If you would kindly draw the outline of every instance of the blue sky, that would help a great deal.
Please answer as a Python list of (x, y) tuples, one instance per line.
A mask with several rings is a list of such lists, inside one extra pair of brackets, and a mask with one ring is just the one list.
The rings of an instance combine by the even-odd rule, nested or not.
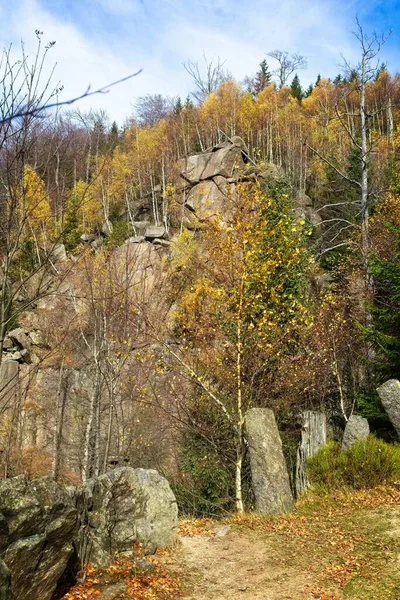
[(89, 84), (96, 88), (143, 68), (141, 75), (115, 88), (108, 94), (81, 101), (78, 107), (84, 111), (91, 107), (104, 108), (120, 123), (130, 114), (136, 97), (151, 93), (186, 96), (191, 90), (191, 80), (182, 65), (189, 60), (201, 62), (203, 51), (209, 58), (219, 56), (238, 81), (255, 72), (266, 52), (278, 49), (301, 53), (308, 58), (308, 69), (299, 75), (304, 86), (309, 84), (319, 74), (333, 77), (340, 71), (341, 53), (351, 62), (357, 62), (358, 45), (351, 32), (355, 27), (355, 14), (359, 17), (366, 31), (393, 31), (382, 52), (382, 59), (387, 61), (392, 72), (400, 71), (400, 0), (324, 0), (317, 2), (310, 0), (0, 0), (0, 42), (2, 47), (13, 43), (15, 49), (23, 38), (28, 53), (33, 53), (35, 46), (34, 29), (43, 31), (45, 40), (57, 40), (49, 56), (48, 65), (57, 63), (54, 81), (64, 84), (64, 98), (70, 98), (83, 92)]

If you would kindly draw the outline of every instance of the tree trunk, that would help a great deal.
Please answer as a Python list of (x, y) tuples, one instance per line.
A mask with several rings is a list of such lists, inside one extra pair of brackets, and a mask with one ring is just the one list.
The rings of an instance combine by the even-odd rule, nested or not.
[(316, 453), (319, 448), (323, 447), (326, 443), (326, 417), (322, 412), (308, 411), (302, 413), (302, 420), (301, 441), (297, 451), (296, 478), (295, 484), (297, 498), (307, 488), (308, 484), (306, 473), (307, 460)]
[(60, 371), (60, 383), (58, 392), (56, 412), (56, 419), (54, 431), (54, 451), (52, 467), (52, 476), (56, 481), (59, 476), (61, 464), (61, 454), (64, 422), (69, 386), (69, 379), (68, 375), (64, 376), (63, 364)]
[(240, 513), (244, 512), (242, 493), (242, 468), (245, 448), (244, 447), (244, 426), (243, 409), (242, 386), (242, 354), (243, 350), (242, 331), (243, 293), (244, 295), (244, 275), (241, 282), (237, 323), (236, 374), (237, 396), (237, 434), (238, 438), (236, 463), (235, 492), (236, 510)]

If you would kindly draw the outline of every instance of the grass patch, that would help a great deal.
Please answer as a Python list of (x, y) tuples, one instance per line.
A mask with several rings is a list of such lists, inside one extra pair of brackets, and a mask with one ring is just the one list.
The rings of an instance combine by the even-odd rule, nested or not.
[(322, 598), (326, 600), (400, 600), (400, 575), (397, 562), (400, 551), (400, 534), (392, 535), (392, 531), (400, 528), (400, 490), (396, 487), (380, 487), (371, 490), (335, 490), (332, 494), (324, 491), (306, 493), (298, 503), (294, 512), (276, 517), (265, 517), (252, 514), (231, 518), (230, 523), (239, 528), (256, 530), (268, 538), (280, 563), (290, 569), (304, 572), (313, 582), (305, 591), (312, 598)]
[(319, 489), (325, 489), (329, 491), (347, 486), (354, 489), (367, 489), (382, 485), (392, 484), (400, 481), (400, 444), (389, 444), (371, 435), (366, 439), (357, 441), (349, 450), (342, 450), (338, 444), (331, 442), (317, 452), (307, 463), (307, 476), (311, 485)]

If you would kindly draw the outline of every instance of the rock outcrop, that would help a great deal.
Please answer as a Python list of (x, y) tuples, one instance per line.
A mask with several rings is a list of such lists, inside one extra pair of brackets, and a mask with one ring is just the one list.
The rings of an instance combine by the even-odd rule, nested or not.
[(399, 437), (400, 437), (400, 382), (396, 379), (392, 379), (387, 381), (377, 389), (377, 391), (384, 407)]
[(17, 361), (6, 359), (1, 362), (0, 367), (0, 397), (1, 405), (6, 406), (12, 404), (12, 399), (18, 395), (19, 377), (19, 366)]
[(109, 564), (110, 558), (114, 552), (130, 551), (135, 542), (141, 542), (145, 554), (152, 554), (158, 547), (170, 547), (175, 542), (178, 509), (175, 497), (166, 479), (153, 470), (135, 469), (128, 467), (121, 467), (88, 482), (79, 490), (77, 504), (80, 516), (81, 526), (77, 543), (80, 560), (103, 567)]
[(189, 156), (180, 160), (179, 165), (181, 176), (189, 184), (194, 185), (205, 180), (210, 180), (217, 176), (221, 176), (227, 178), (233, 177), (243, 165), (246, 151), (245, 145), (242, 139), (236, 136), (229, 142), (217, 145), (209, 151), (199, 154)]
[[(2, 561), (0, 565), (0, 599), (27, 600), (50, 600), (53, 594), (59, 579), (65, 571), (69, 559), (73, 551), (73, 540), (77, 525), (77, 512), (65, 490), (48, 477), (28, 481), (25, 477), (21, 476), (0, 482), (0, 554)], [(7, 596), (8, 585), (10, 589)]]
[(246, 412), (245, 422), (250, 458), (252, 484), (255, 497), (255, 508), (257, 512), (265, 514), (274, 514), (289, 511), (293, 505), (293, 496), (290, 488), (288, 472), (282, 449), (282, 443), (276, 423), (273, 411), (269, 409), (253, 408)]
[(51, 600), (58, 583), (65, 571), (73, 552), (84, 563), (90, 562), (99, 566), (109, 565), (114, 552), (132, 551), (133, 542), (141, 542), (146, 553), (153, 553), (157, 547), (170, 547), (176, 539), (177, 509), (176, 501), (167, 481), (155, 471), (125, 467), (116, 469), (88, 482), (78, 490), (67, 490), (48, 477), (37, 478), (29, 481), (22, 476), (0, 482), (0, 600)]
[(243, 140), (237, 136), (224, 143), (218, 144), (208, 151), (187, 157), (178, 161), (179, 178), (176, 185), (177, 189), (182, 191), (183, 217), (183, 223), (189, 228), (196, 228), (202, 223), (214, 217), (217, 213), (224, 219), (229, 217), (229, 200), (235, 195), (235, 185), (240, 181), (256, 181), (257, 177), (261, 172), (257, 167), (248, 167), (248, 151)]
[(2, 560), (0, 558), (0, 600), (9, 600), (12, 598), (11, 593), (11, 575), (10, 571)]
[(370, 430), (368, 420), (361, 416), (357, 415), (351, 415), (349, 419), (346, 424), (342, 442), (342, 449), (350, 449), (358, 439), (365, 439), (369, 436)]
[(297, 452), (296, 473), (296, 494), (298, 498), (308, 485), (306, 473), (307, 460), (316, 453), (318, 449), (326, 445), (327, 438), (326, 415), (317, 411), (303, 411), (301, 415), (301, 441)]

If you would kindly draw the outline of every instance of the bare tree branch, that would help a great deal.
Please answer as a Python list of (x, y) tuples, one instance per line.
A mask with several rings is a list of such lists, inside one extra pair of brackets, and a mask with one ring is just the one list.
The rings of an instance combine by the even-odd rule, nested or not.
[(307, 68), (307, 61), (305, 57), (297, 53), (290, 55), (287, 51), (276, 50), (266, 54), (277, 61), (279, 65), (272, 73), (277, 76), (279, 81), (279, 86), (282, 87), (286, 84), (290, 76), (298, 70)]
[(125, 77), (92, 91), (90, 84), (84, 93), (69, 100), (50, 103), (30, 109), (25, 106), (20, 110), (1, 120), (0, 121), (0, 126), (15, 119), (30, 116), (38, 116), (43, 112), (54, 108), (58, 108), (62, 106), (71, 105), (85, 98), (95, 95), (109, 93), (110, 89), (115, 86), (129, 80), (143, 72), (142, 69)]

